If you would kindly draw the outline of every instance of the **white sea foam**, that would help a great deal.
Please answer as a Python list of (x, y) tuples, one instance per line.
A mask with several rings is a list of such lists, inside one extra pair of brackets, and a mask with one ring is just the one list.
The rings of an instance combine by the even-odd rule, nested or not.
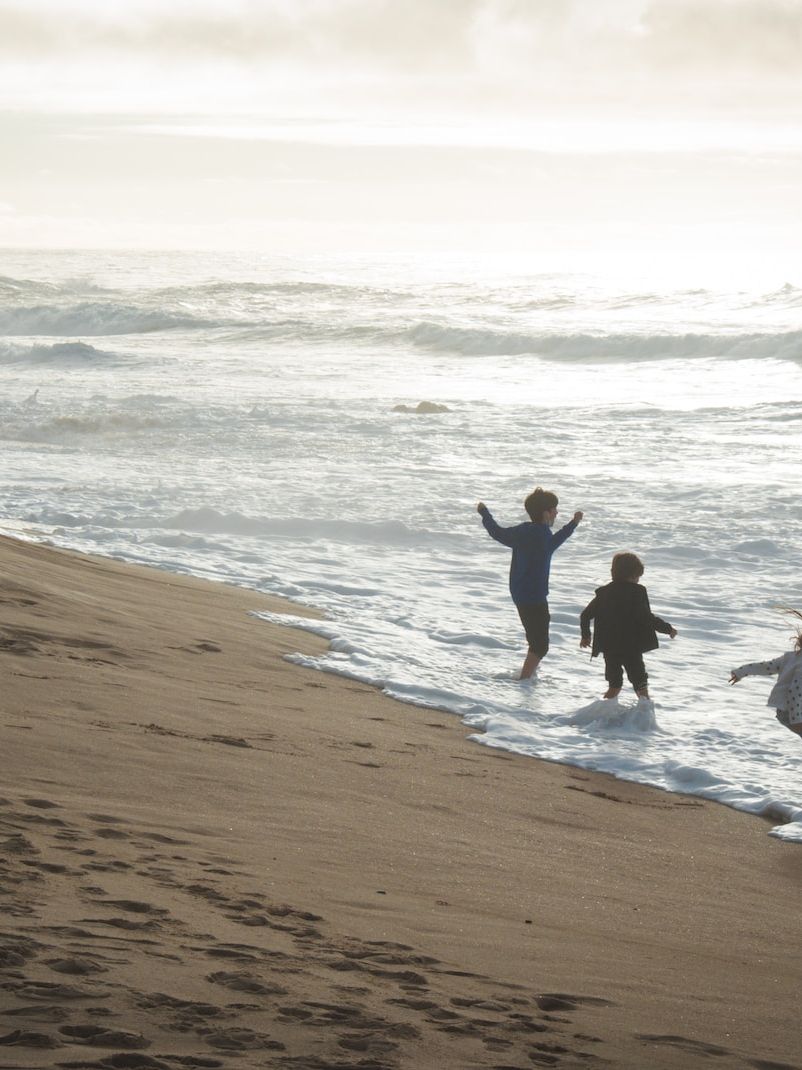
[(493, 330), (449, 326), (433, 323), (419, 323), (409, 329), (409, 338), (414, 344), (440, 350), (475, 356), (538, 355), (561, 361), (642, 361), (656, 359), (724, 358), (737, 360), (766, 358), (794, 361), (802, 361), (802, 331), (742, 334), (601, 334), (515, 333)]
[(25, 363), (33, 365), (58, 365), (62, 366), (81, 365), (90, 362), (109, 362), (121, 359), (116, 355), (82, 342), (63, 342), (52, 344), (23, 345), (11, 343), (0, 343), (0, 363)]
[(588, 730), (606, 730), (610, 729), (640, 732), (656, 730), (658, 726), (653, 703), (645, 698), (631, 705), (622, 704), (616, 699), (598, 699), (563, 718), (566, 724), (579, 725)]
[(67, 307), (48, 305), (6, 308), (0, 311), (0, 336), (100, 336), (123, 335), (212, 326), (218, 325), (195, 317), (111, 303), (81, 302)]
[[(754, 679), (727, 687), (731, 666), (780, 653), (789, 643), (790, 624), (774, 607), (802, 604), (798, 565), (802, 515), (798, 494), (802, 400), (800, 289), (791, 283), (767, 292), (633, 289), (568, 276), (486, 279), (350, 264), (315, 265), (142, 254), (104, 258), (102, 272), (90, 254), (21, 254), (7, 260), (0, 282), (0, 436), (12, 462), (0, 484), (0, 505), (10, 531), (281, 595), (325, 610), (325, 620), (292, 619), (332, 643), (323, 657), (296, 656), (298, 663), (372, 683), (398, 699), (454, 712), (479, 743), (717, 800), (775, 822), (774, 836), (802, 842), (802, 745), (765, 707), (769, 681)], [(600, 665), (578, 649), (578, 614), (621, 548), (643, 556), (653, 609), (680, 629), (678, 639), (646, 657), (655, 706), (637, 704), (626, 688), (617, 702), (598, 699), (605, 686)], [(555, 557), (551, 591), (552, 648), (532, 684), (516, 680), (523, 653), (520, 625), (505, 588), (509, 554), (484, 534), (474, 504), (484, 498), (503, 524), (522, 521), (521, 500), (536, 480), (559, 491), (561, 519), (582, 507), (587, 519)], [(392, 411), (425, 401), (447, 407), (434, 417), (419, 418)]]
[[(390, 520), (370, 522), (317, 518), (283, 518), (253, 517), (238, 513), (223, 514), (209, 507), (187, 509), (163, 521), (164, 526), (195, 530), (254, 536), (320, 540), (331, 539), (351, 545), (365, 542), (380, 546), (414, 544), (436, 537), (431, 533), (413, 530), (401, 521)], [(331, 584), (322, 584), (332, 590)]]

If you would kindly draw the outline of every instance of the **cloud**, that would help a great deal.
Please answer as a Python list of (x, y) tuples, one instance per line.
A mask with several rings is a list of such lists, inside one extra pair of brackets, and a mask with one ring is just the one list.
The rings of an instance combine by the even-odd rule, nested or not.
[(802, 51), (802, 4), (797, 0), (655, 0), (644, 14), (643, 26), (648, 57), (665, 68), (676, 70), (706, 70), (740, 72), (744, 74), (789, 74), (799, 80)]
[[(802, 109), (799, 57), (802, 49), (802, 0), (371, 0), (173, 0), (168, 4), (154, 0), (0, 0), (0, 52), (14, 69), (17, 87), (22, 69), (44, 70), (65, 101), (74, 93), (135, 103), (138, 92), (158, 110), (186, 110), (196, 89), (200, 103), (216, 95), (223, 104), (253, 112), (292, 103), (293, 90), (316, 91), (322, 105), (350, 94), (350, 103), (373, 110), (404, 102), (425, 109), (536, 110), (664, 107), (682, 110), (709, 107), (732, 112), (754, 103), (756, 108)], [(24, 103), (24, 95), (7, 78), (14, 107)]]
[(486, 0), (439, 0), (435, 3), (410, 2), (402, 5), (393, 0), (296, 0), (292, 5), (281, 0), (241, 0), (237, 2), (158, 5), (73, 4), (68, 7), (56, 2), (7, 0), (0, 4), (0, 50), (16, 55), (35, 56), (77, 50), (83, 53), (126, 53), (132, 56), (171, 56), (181, 62), (202, 56), (222, 60), (257, 62), (267, 61), (329, 63), (336, 65), (347, 59), (374, 68), (388, 63), (403, 68), (416, 68), (437, 61), (470, 61), (470, 28), (477, 11), (488, 5)]
[(537, 60), (565, 60), (582, 53), (590, 64), (615, 56), (685, 67), (717, 62), (746, 68), (797, 65), (802, 38), (802, 0), (404, 0), (198, 0), (177, 0), (167, 5), (148, 0), (133, 3), (49, 0), (3, 0), (0, 4), (0, 48), (7, 53), (34, 55), (78, 49), (83, 52), (106, 51), (188, 58), (199, 55), (253, 61), (277, 58), (338, 63), (345, 58), (374, 67), (386, 63), (410, 69), (436, 62), (461, 65), (466, 74), (478, 68), (489, 49), (499, 44)]

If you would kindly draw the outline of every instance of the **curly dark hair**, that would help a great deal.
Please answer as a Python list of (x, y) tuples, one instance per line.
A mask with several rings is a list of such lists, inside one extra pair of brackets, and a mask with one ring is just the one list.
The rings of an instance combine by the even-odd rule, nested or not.
[[(798, 626), (794, 636), (795, 646), (796, 651), (798, 652), (802, 651), (802, 626)], [(783, 611), (792, 616), (802, 621), (802, 613), (798, 610), (788, 607), (784, 607)]]
[(644, 566), (640, 559), (634, 553), (628, 552), (621, 552), (615, 554), (612, 559), (611, 568), (612, 579), (622, 581), (638, 579), (644, 574)]

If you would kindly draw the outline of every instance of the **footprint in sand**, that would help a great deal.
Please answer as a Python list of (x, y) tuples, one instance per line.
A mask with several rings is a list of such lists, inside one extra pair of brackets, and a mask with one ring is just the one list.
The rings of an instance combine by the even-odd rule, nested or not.
[(566, 1011), (575, 1009), (580, 1005), (603, 1006), (614, 1006), (611, 1001), (598, 997), (558, 993), (540, 994), (534, 1000), (541, 1011)]
[(228, 904), (229, 898), (210, 885), (206, 885), (199, 883), (195, 883), (184, 886), (184, 890), (193, 895), (204, 898), (212, 902), (223, 904)]
[[(92, 872), (119, 872), (132, 869), (131, 864), (120, 860), (109, 860), (105, 862), (94, 861), (81, 866), (81, 870)], [(93, 851), (79, 851), (82, 856), (97, 854)]]
[(106, 998), (105, 994), (90, 992), (68, 985), (50, 982), (38, 981), (23, 981), (11, 982), (1, 985), (0, 987), (12, 989), (19, 998), (42, 1000), (78, 1000), (90, 998)]
[(513, 1013), (508, 1016), (508, 1021), (505, 1027), (514, 1032), (535, 1033), (541, 1033), (549, 1031), (550, 1027), (544, 1022), (535, 1019), (530, 1015), (522, 1013)]
[(396, 1043), (383, 1038), (379, 1035), (373, 1034), (345, 1034), (337, 1040), (338, 1046), (349, 1051), (371, 1054), (383, 1054), (397, 1051), (400, 1046)]
[(6, 938), (6, 942), (0, 945), (0, 967), (4, 968), (22, 966), (35, 956), (41, 946), (38, 942), (23, 936), (17, 936), (9, 934)]
[(188, 1000), (176, 997), (163, 993), (154, 993), (143, 995), (137, 999), (138, 1005), (147, 1010), (164, 1010), (174, 1013), (184, 1022), (192, 1020), (203, 1021), (210, 1018), (226, 1017), (227, 1013), (223, 1008), (209, 1003)]
[(21, 833), (16, 833), (4, 841), (0, 842), (0, 854), (40, 854), (38, 848)]
[(0, 650), (6, 651), (14, 655), (25, 656), (38, 652), (41, 648), (32, 639), (41, 637), (36, 634), (22, 631), (15, 631), (12, 636), (0, 638)]
[(477, 998), (465, 998), (455, 997), (450, 1000), (451, 1005), (466, 1008), (472, 1008), (476, 1010), (481, 1010), (490, 1011), (498, 1013), (505, 1013), (510, 1011), (510, 1005), (496, 1001)]
[(132, 1050), (144, 1049), (150, 1045), (150, 1041), (140, 1034), (119, 1030), (107, 1029), (89, 1024), (64, 1026), (60, 1027), (59, 1032), (66, 1040), (88, 1046), (108, 1048), (120, 1048)]
[(235, 946), (222, 946), (202, 949), (207, 956), (214, 958), (218, 958), (229, 959), (233, 961), (252, 962), (258, 961), (258, 955), (251, 953), (259, 949), (246, 949)]
[(26, 860), (24, 864), (37, 869), (45, 873), (66, 874), (73, 876), (80, 875), (79, 871), (72, 870), (64, 864), (48, 863), (30, 860)]
[(199, 737), (201, 742), (208, 742), (247, 749), (253, 749), (252, 744), (243, 738), (214, 734), (209, 736)]
[(168, 910), (156, 907), (146, 902), (122, 899), (124, 900), (94, 900), (95, 904), (138, 914), (147, 914), (159, 917), (163, 917), (169, 914)]
[(51, 816), (45, 816), (40, 813), (33, 813), (26, 811), (20, 811), (15, 815), (18, 821), (21, 821), (28, 825), (33, 825), (63, 828), (65, 827), (65, 823), (62, 819)]
[(253, 1050), (262, 1050), (285, 1051), (285, 1045), (278, 1041), (274, 1040), (267, 1034), (261, 1033), (242, 1027), (233, 1027), (228, 1029), (208, 1030), (198, 1030), (198, 1032), (210, 1046), (218, 1049), (234, 1051)]
[(130, 919), (121, 917), (113, 918), (86, 918), (81, 920), (89, 923), (99, 925), (103, 925), (130, 932), (152, 932), (161, 928), (156, 921), (134, 921)]
[(759, 1059), (752, 1060), (747, 1064), (757, 1070), (800, 1070), (799, 1065), (795, 1065), (766, 1060)]
[(102, 966), (98, 963), (88, 959), (72, 958), (55, 959), (45, 960), (45, 962), (54, 972), (76, 976), (83, 976), (95, 973), (106, 972), (106, 967)]
[(48, 1034), (24, 1030), (16, 1030), (0, 1037), (0, 1045), (7, 1046), (16, 1046), (39, 1049), (53, 1049), (61, 1046), (59, 1041)]
[(60, 1006), (52, 1005), (24, 1005), (18, 1007), (10, 1008), (3, 1011), (4, 1016), (15, 1017), (23, 1017), (33, 1022), (55, 1023), (63, 1021), (69, 1017), (69, 1011)]
[(241, 971), (230, 973), (219, 971), (206, 976), (206, 980), (212, 983), (217, 984), (236, 991), (241, 991), (256, 995), (268, 995), (283, 996), (287, 994), (287, 990), (276, 984), (263, 982), (246, 971)]
[[(79, 1070), (171, 1070), (171, 1066), (165, 1062), (140, 1053), (131, 1053), (125, 1052), (105, 1057), (95, 1061), (76, 1060), (58, 1063), (57, 1066)], [(195, 1063), (196, 1067), (203, 1064)], [(183, 1065), (193, 1065), (191, 1062)]]
[(680, 1036), (672, 1035), (658, 1035), (636, 1034), (636, 1038), (647, 1044), (653, 1044), (671, 1047), (696, 1055), (709, 1056), (722, 1056), (730, 1053), (727, 1049), (717, 1045), (698, 1041)]

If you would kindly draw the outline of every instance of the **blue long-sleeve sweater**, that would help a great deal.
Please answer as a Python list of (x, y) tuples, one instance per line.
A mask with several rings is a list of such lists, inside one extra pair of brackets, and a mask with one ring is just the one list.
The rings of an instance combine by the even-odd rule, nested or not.
[(509, 583), (512, 600), (518, 605), (527, 605), (545, 602), (548, 596), (551, 554), (576, 530), (577, 523), (572, 519), (554, 534), (546, 523), (525, 522), (511, 527), (500, 527), (486, 506), (481, 513), (483, 526), (495, 540), (512, 549)]

